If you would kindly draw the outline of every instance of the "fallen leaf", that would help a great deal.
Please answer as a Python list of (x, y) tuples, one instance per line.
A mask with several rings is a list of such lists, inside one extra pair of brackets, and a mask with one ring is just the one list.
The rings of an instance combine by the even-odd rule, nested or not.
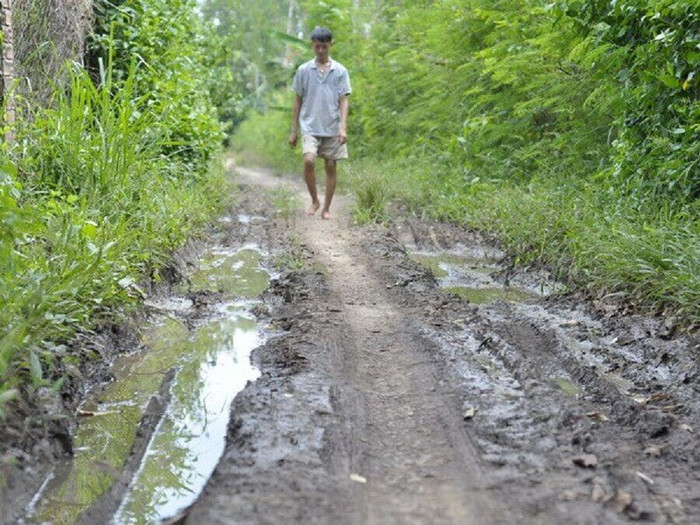
[(654, 485), (654, 481), (648, 476), (641, 472), (637, 471), (636, 473), (639, 478), (650, 485)]
[(667, 394), (662, 393), (658, 393), (650, 396), (649, 400), (658, 401), (671, 399), (671, 396)]
[(694, 428), (692, 427), (688, 424), (684, 423), (685, 424), (681, 424), (680, 427), (690, 433), (694, 433)]
[(572, 327), (580, 325), (580, 321), (576, 320), (568, 320), (563, 322), (558, 326), (563, 327)]
[(649, 402), (651, 398), (647, 396), (637, 395), (633, 396), (632, 395), (632, 399), (639, 404), (645, 405)]
[(661, 447), (654, 445), (645, 448), (644, 453), (645, 455), (653, 457), (661, 457), (662, 451)]
[(600, 412), (590, 412), (586, 414), (586, 416), (592, 419), (602, 422), (608, 421), (608, 417), (602, 413)]
[(591, 497), (594, 501), (599, 503), (604, 501), (606, 498), (606, 493), (604, 488), (601, 483), (595, 483), (591, 493)]
[(566, 490), (568, 491), (564, 491), (560, 496), (560, 499), (564, 501), (573, 501), (578, 498), (577, 497), (577, 493), (575, 491), (571, 490)]
[(631, 506), (633, 499), (631, 494), (624, 492), (618, 492), (614, 499), (614, 504), (618, 512), (623, 512)]
[(367, 479), (363, 476), (354, 473), (349, 475), (350, 479), (351, 480), (358, 483), (365, 484), (367, 483)]
[(676, 411), (683, 408), (684, 405), (680, 404), (675, 404), (677, 405), (668, 405), (659, 407), (660, 409), (664, 411), (671, 412)]
[(573, 458), (572, 457), (572, 462), (576, 465), (585, 468), (594, 468), (598, 465), (598, 460), (596, 456), (592, 454), (582, 454)]
[(473, 419), (476, 413), (477, 409), (473, 407), (468, 407), (465, 411), (463, 416), (464, 420), (468, 420)]

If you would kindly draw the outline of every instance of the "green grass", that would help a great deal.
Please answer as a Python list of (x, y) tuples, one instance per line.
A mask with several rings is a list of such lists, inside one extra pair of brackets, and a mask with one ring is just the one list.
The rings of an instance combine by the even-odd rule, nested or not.
[[(625, 301), (639, 309), (673, 315), (689, 327), (700, 324), (700, 215), (691, 208), (673, 213), (668, 207), (647, 205), (605, 191), (591, 182), (565, 178), (534, 180), (528, 184), (476, 181), (453, 184), (457, 177), (436, 177), (432, 163), (412, 162), (376, 163), (368, 179), (382, 178), (413, 211), (487, 233), (497, 240), (520, 265), (549, 268), (557, 277), (596, 298)], [(360, 181), (352, 187), (358, 199), (367, 192)], [(364, 161), (363, 170), (370, 170), (371, 161)]]
[(71, 71), (72, 82), (68, 95), (60, 91), (49, 108), (25, 107), (17, 123), (15, 147), (0, 152), (0, 161), (8, 167), (0, 184), (0, 304), (0, 405), (20, 392), (27, 395), (44, 386), (61, 387), (67, 366), (78, 366), (85, 357), (67, 344), (76, 333), (106, 323), (114, 323), (143, 297), (138, 282), (155, 277), (175, 249), (189, 237), (201, 231), (227, 200), (227, 183), (219, 160), (194, 170), (186, 158), (162, 154), (171, 144), (159, 107), (141, 108), (131, 79), (116, 90), (107, 76), (98, 87), (82, 69)]
[(291, 115), (293, 98), (287, 93), (276, 95), (270, 104), (278, 109), (272, 109), (266, 113), (252, 113), (248, 119), (242, 123), (231, 140), (233, 151), (241, 163), (251, 165), (260, 165), (268, 167), (274, 170), (276, 174), (298, 173), (302, 170), (301, 137), (296, 149), (292, 149), (288, 143), (290, 132)]
[(387, 208), (392, 192), (389, 182), (385, 176), (377, 170), (351, 165), (348, 169), (347, 185), (351, 188), (355, 198), (353, 210), (354, 219), (358, 224), (383, 223), (389, 219)]
[(299, 212), (302, 206), (298, 196), (292, 188), (285, 186), (281, 186), (267, 191), (272, 204), (282, 218), (289, 219)]

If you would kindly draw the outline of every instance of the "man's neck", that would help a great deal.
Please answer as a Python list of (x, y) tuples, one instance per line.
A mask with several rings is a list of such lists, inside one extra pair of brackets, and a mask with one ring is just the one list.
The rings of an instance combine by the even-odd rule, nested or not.
[(317, 57), (316, 60), (317, 64), (321, 65), (321, 66), (325, 65), (330, 64), (331, 60), (330, 56), (322, 60)]

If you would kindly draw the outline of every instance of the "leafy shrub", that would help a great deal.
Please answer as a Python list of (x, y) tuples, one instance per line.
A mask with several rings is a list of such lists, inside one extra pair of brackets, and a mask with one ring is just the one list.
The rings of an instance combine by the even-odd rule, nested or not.
[(226, 200), (227, 185), (221, 169), (217, 169), (217, 153), (222, 135), (203, 75), (203, 59), (199, 43), (203, 31), (192, 2), (143, 1), (136, 3), (127, 2), (98, 12), (100, 28), (109, 28), (109, 34), (97, 33), (92, 44), (97, 69), (89, 73), (76, 63), (64, 66), (69, 88), (56, 87), (49, 105), (39, 106), (26, 99), (19, 100), (14, 144), (3, 144), (0, 161), (0, 319), (0, 403), (10, 400), (20, 391), (26, 398), (40, 386), (60, 387), (65, 368), (82, 360), (67, 343), (76, 332), (119, 319), (120, 312), (141, 299), (140, 280), (154, 276), (175, 248), (201, 230)]

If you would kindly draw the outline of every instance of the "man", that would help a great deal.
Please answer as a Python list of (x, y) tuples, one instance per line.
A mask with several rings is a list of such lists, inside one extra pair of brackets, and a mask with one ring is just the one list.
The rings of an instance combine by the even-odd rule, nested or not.
[(315, 161), (317, 156), (325, 159), (326, 183), (325, 198), (321, 215), (323, 219), (332, 219), (330, 208), (336, 184), (336, 161), (348, 158), (347, 143), (348, 96), (351, 92), (349, 76), (346, 68), (330, 57), (330, 49), (333, 44), (332, 33), (328, 29), (317, 27), (310, 35), (311, 44), (316, 58), (301, 65), (296, 72), (293, 83), (293, 88), (296, 93), (293, 109), (292, 129), (289, 142), (292, 148), (297, 146), (299, 128), (301, 128), (305, 178), (312, 203), (306, 210), (308, 216), (315, 215), (321, 206), (317, 192), (315, 176)]

